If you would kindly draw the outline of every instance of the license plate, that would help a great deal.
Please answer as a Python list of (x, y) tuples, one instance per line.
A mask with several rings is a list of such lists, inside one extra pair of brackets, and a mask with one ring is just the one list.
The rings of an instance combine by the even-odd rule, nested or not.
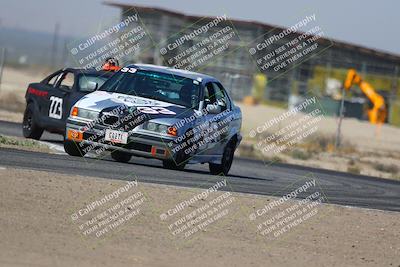
[(128, 134), (129, 133), (121, 131), (106, 129), (105, 134), (105, 140), (108, 141), (115, 143), (126, 144), (127, 144)]

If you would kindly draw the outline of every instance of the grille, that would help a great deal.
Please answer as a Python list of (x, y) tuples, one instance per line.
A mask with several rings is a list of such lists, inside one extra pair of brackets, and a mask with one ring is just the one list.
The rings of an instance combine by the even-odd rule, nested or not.
[(112, 115), (105, 115), (104, 114), (105, 118), (103, 122), (104, 125), (112, 125), (118, 122), (119, 121), (119, 117)]

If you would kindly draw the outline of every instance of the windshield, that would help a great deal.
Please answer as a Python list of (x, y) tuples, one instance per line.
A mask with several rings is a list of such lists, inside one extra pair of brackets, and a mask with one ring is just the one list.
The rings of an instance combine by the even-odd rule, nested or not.
[(97, 83), (97, 88), (100, 88), (109, 77), (108, 75), (108, 77), (104, 75), (99, 74), (99, 75), (90, 74), (90, 75), (85, 74), (81, 74), (78, 79), (79, 89), (80, 91), (87, 92), (91, 92), (95, 90), (93, 88), (89, 86), (90, 82), (95, 83)]
[(103, 91), (112, 92), (131, 95), (153, 99), (167, 102), (191, 108), (197, 108), (199, 98), (200, 86), (198, 81), (174, 75), (150, 71), (137, 70), (133, 68), (125, 68), (112, 76), (100, 89)]

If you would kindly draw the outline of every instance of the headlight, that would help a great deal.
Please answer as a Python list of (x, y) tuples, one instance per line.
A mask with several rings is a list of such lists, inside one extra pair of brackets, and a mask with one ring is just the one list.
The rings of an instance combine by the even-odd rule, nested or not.
[(177, 131), (175, 127), (173, 126), (166, 125), (152, 122), (148, 122), (144, 124), (143, 128), (146, 130), (147, 130), (164, 134), (175, 136), (177, 135)]
[(150, 123), (147, 123), (147, 130), (153, 131), (157, 131), (157, 124), (152, 122), (148, 122)]
[(71, 111), (71, 116), (78, 117), (90, 120), (96, 120), (99, 116), (99, 112), (91, 110), (79, 108), (77, 107), (73, 107), (73, 108)]
[(167, 133), (168, 126), (166, 125), (159, 125), (158, 128), (159, 132), (162, 133)]

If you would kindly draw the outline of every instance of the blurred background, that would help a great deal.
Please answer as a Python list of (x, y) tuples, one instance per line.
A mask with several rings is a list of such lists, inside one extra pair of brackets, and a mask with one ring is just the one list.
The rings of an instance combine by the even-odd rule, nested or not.
[[(156, 45), (182, 29), (188, 32), (197, 20), (226, 14), (235, 27), (242, 42), (237, 42), (228, 48), (234, 52), (213, 62), (202, 72), (208, 72), (222, 80), (236, 100), (240, 100), (249, 95), (255, 95), (258, 101), (281, 107), (285, 106), (292, 100), (300, 100), (311, 91), (321, 96), (328, 115), (338, 115), (340, 103), (339, 89), (349, 68), (355, 68), (386, 100), (389, 112), (387, 122), (394, 125), (400, 125), (398, 96), (399, 92), (399, 65), (400, 61), (397, 30), (395, 9), (400, 5), (395, 1), (390, 1), (383, 4), (375, 3), (366, 5), (361, 1), (326, 3), (315, 1), (299, 1), (289, 5), (273, 1), (261, 3), (250, 1), (232, 4), (228, 1), (187, 1), (183, 3), (179, 1), (133, 1), (57, 1), (41, 0), (32, 2), (18, 1), (2, 1), (0, 13), (0, 48), (1, 66), (47, 71), (63, 67), (78, 65), (67, 47), (76, 41), (92, 35), (102, 27), (114, 20), (122, 20), (133, 10), (139, 13), (143, 23), (153, 40), (146, 52), (139, 51), (123, 62), (130, 63), (140, 62), (164, 65), (164, 63)], [(244, 46), (267, 32), (282, 30), (294, 24), (303, 17), (311, 14), (316, 14), (316, 25), (321, 26), (325, 37), (319, 40), (320, 46), (328, 48), (324, 52), (309, 58), (297, 67), (285, 72), (285, 76), (273, 71), (260, 72)], [(366, 107), (368, 100), (360, 90), (352, 90), (345, 104), (346, 108), (345, 116), (366, 120)], [(276, 47), (290, 40), (291, 35), (277, 43)], [(3, 77), (1, 87), (7, 88), (7, 81)], [(261, 80), (255, 89), (254, 84)]]
[[(316, 96), (326, 115), (320, 126), (321, 137), (314, 142), (320, 143), (320, 148), (304, 146), (289, 155), (282, 155), (278, 160), (300, 163), (307, 161), (308, 165), (321, 167), (323, 161), (329, 162), (322, 167), (386, 177), (398, 177), (400, 143), (398, 139), (400, 122), (400, 51), (397, 19), (400, 2), (394, 1), (367, 3), (363, 1), (297, 1), (293, 3), (278, 1), (258, 1), (252, 0), (239, 2), (206, 0), (200, 1), (105, 1), (60, 1), (48, 0), (26, 1), (19, 0), (11, 1), (0, 0), (0, 109), (21, 114), (25, 108), (24, 93), (29, 83), (39, 81), (55, 70), (66, 67), (82, 67), (77, 56), (71, 54), (71, 48), (94, 35), (134, 14), (139, 14), (140, 20), (134, 23), (145, 28), (146, 36), (141, 42), (141, 48), (119, 59), (123, 64), (134, 63), (167, 64), (159, 49), (179, 34), (190, 33), (200, 25), (212, 20), (217, 16), (227, 15), (228, 20), (214, 28), (210, 33), (220, 30), (227, 25), (234, 27), (236, 33), (224, 55), (212, 59), (197, 70), (214, 76), (221, 80), (234, 99), (242, 108), (244, 119), (243, 129), (246, 139), (251, 144), (241, 153), (254, 155), (253, 141), (247, 137), (247, 133), (267, 120), (311, 96)], [(323, 36), (316, 40), (319, 48), (299, 62), (279, 71), (261, 70), (248, 50), (260, 40), (281, 32), (304, 18), (315, 14), (316, 19), (313, 26), (317, 25), (323, 32)], [(354, 69), (380, 95), (384, 98), (387, 115), (383, 127), (368, 123), (368, 110), (372, 104), (369, 98), (355, 85), (344, 96), (342, 86), (349, 69)], [(333, 152), (330, 144), (334, 142), (342, 100), (344, 120), (341, 134), (347, 149), (336, 155), (329, 154), (330, 161), (324, 159), (324, 152)], [(276, 49), (293, 39), (293, 35), (289, 35), (272, 45), (270, 49)], [(202, 42), (200, 38), (186, 43), (175, 52), (183, 51), (197, 42)], [(382, 157), (388, 159), (373, 167)]]

